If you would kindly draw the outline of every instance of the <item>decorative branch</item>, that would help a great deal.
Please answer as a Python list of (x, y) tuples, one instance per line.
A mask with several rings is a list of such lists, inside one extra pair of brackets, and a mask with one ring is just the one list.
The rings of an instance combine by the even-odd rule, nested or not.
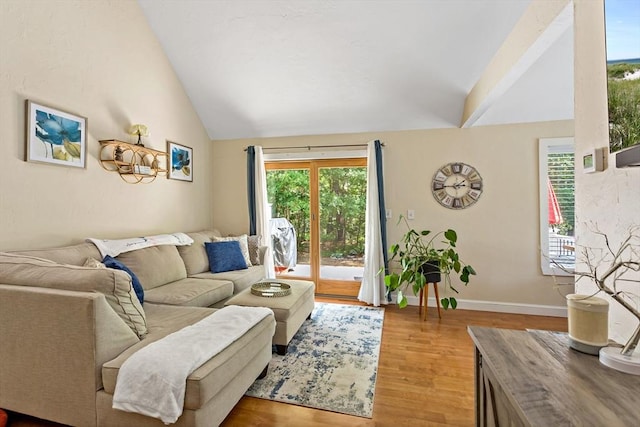
[[(583, 278), (587, 278), (594, 282), (600, 291), (604, 292), (621, 305), (638, 319), (639, 324), (621, 351), (623, 355), (631, 356), (640, 341), (640, 311), (633, 306), (628, 300), (633, 301), (633, 297), (638, 298), (639, 295), (617, 290), (617, 282), (622, 281), (636, 283), (640, 283), (640, 279), (624, 278), (626, 274), (640, 273), (640, 227), (635, 226), (630, 228), (627, 236), (616, 250), (612, 249), (608, 236), (600, 231), (592, 231), (604, 239), (605, 246), (608, 253), (601, 256), (596, 256), (596, 249), (585, 247), (582, 251), (582, 262), (586, 265), (588, 272), (573, 271), (577, 281)], [(553, 260), (552, 261), (556, 266), (567, 273), (572, 273)], [(608, 280), (612, 285), (606, 285)]]

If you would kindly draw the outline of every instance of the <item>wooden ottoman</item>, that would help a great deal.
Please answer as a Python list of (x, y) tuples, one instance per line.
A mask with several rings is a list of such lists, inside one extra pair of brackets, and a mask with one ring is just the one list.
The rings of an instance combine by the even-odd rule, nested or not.
[(286, 354), (288, 344), (305, 320), (309, 318), (314, 308), (315, 285), (312, 281), (298, 280), (282, 280), (278, 279), (278, 281), (291, 285), (291, 294), (283, 297), (265, 297), (253, 295), (250, 287), (242, 291), (225, 302), (225, 306), (232, 305), (259, 307), (268, 307), (273, 311), (276, 321), (276, 327), (275, 334), (272, 341), (276, 348), (277, 353), (280, 355)]

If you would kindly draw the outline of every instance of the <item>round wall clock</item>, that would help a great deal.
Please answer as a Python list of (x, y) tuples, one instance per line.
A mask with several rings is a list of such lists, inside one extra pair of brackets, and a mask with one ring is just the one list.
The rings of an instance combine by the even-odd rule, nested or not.
[(433, 177), (431, 185), (432, 193), (435, 199), (443, 206), (450, 209), (464, 209), (474, 204), (479, 198), (483, 190), (483, 185), (482, 178), (475, 168), (464, 163), (458, 162), (447, 164), (437, 170)]

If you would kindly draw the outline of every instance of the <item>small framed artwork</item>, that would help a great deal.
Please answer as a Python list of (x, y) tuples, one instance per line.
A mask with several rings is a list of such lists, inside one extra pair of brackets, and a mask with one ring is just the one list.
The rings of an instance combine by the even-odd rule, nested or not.
[(192, 182), (193, 180), (193, 149), (189, 147), (169, 141), (167, 141), (167, 152), (169, 164), (167, 178)]
[(584, 173), (590, 173), (602, 171), (604, 170), (604, 150), (601, 148), (595, 148), (590, 150), (585, 154), (583, 156), (583, 169)]
[(25, 160), (29, 162), (47, 163), (56, 165), (82, 168), (86, 168), (87, 136), (87, 118), (27, 100), (26, 105), (26, 151)]

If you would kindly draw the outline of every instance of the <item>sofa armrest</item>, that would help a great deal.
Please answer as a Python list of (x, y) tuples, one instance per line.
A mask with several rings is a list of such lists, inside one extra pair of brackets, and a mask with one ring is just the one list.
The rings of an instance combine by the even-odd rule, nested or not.
[(100, 366), (139, 340), (108, 304), (103, 294), (92, 292), (80, 292), (0, 284), (0, 369), (0, 407), (69, 425), (95, 426), (96, 422), (95, 406), (96, 392), (102, 387)]

